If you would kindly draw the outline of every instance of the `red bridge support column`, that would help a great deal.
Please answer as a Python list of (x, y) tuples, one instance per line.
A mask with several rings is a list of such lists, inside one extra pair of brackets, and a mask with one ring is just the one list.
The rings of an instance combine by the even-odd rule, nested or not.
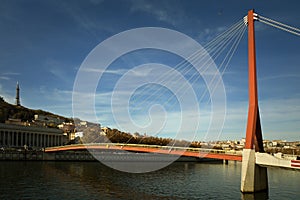
[(248, 25), (248, 54), (249, 76), (249, 100), (248, 117), (246, 135), (246, 142), (245, 147), (243, 151), (242, 166), (241, 183), (241, 191), (244, 193), (253, 193), (259, 191), (268, 190), (267, 168), (256, 165), (255, 160), (255, 156), (256, 152), (264, 152), (263, 146), (262, 135), (258, 103), (257, 81), (256, 72), (256, 61), (255, 42), (254, 23), (255, 17), (254, 10), (250, 10), (247, 17)]

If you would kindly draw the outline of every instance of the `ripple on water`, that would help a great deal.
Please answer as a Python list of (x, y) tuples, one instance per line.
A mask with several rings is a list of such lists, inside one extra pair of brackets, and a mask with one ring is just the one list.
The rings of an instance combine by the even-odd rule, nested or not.
[[(69, 199), (75, 200), (92, 199), (241, 199), (240, 186), (240, 163), (229, 162), (230, 165), (201, 163), (175, 163), (165, 168), (158, 171), (142, 174), (133, 174), (121, 172), (111, 169), (97, 162), (1, 162), (0, 169), (0, 199)], [(291, 199), (300, 196), (299, 184), (300, 176), (300, 171), (295, 171), (273, 168), (269, 168), (269, 195), (270, 199)]]

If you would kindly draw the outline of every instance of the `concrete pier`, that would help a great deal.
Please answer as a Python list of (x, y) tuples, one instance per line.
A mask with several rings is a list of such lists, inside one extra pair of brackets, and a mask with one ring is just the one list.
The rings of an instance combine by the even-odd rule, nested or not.
[(260, 166), (256, 164), (256, 154), (254, 149), (244, 149), (243, 152), (242, 168), (241, 181), (241, 191), (244, 193), (251, 193), (268, 190), (267, 168), (263, 167)]

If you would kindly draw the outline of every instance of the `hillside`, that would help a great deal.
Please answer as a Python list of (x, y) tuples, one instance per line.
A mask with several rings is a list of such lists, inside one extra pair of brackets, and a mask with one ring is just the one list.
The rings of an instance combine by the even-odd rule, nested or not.
[(21, 121), (32, 121), (30, 120), (34, 119), (34, 115), (36, 114), (54, 117), (58, 117), (66, 121), (69, 121), (70, 119), (65, 117), (54, 114), (46, 111), (40, 110), (35, 110), (27, 108), (26, 107), (13, 105), (7, 102), (1, 97), (0, 98), (0, 123), (4, 123), (8, 118), (21, 119)]
[[(189, 143), (186, 141), (173, 140), (169, 138), (161, 138), (149, 136), (143, 136), (135, 132), (135, 138), (131, 133), (127, 133), (120, 131), (117, 129), (110, 129), (109, 127), (105, 137), (99, 135), (101, 129), (97, 131), (98, 126), (91, 126), (89, 127), (77, 127), (77, 131), (81, 131), (84, 132), (84, 137), (82, 138), (83, 142), (87, 143), (94, 142), (107, 142), (108, 138), (111, 142), (120, 143), (128, 143), (130, 140), (130, 143), (137, 144), (165, 145), (170, 144), (177, 146), (187, 146)], [(24, 122), (28, 121), (30, 122), (34, 119), (34, 115), (37, 114), (56, 118), (58, 117), (66, 122), (74, 121), (72, 119), (68, 118), (51, 113), (46, 111), (40, 110), (35, 110), (31, 109), (21, 106), (13, 105), (7, 102), (0, 96), (0, 123), (4, 123), (7, 119), (11, 118), (16, 119), (20, 119)], [(191, 147), (200, 147), (199, 145), (191, 144)]]

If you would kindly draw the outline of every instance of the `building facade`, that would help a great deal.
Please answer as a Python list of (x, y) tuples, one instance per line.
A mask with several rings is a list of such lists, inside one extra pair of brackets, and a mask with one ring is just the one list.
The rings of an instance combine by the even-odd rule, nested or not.
[(24, 147), (24, 145), (28, 146), (29, 147), (38, 147), (42, 148), (46, 147), (57, 146), (63, 145), (65, 142), (65, 136), (64, 136), (62, 131), (58, 129), (52, 128), (34, 127), (17, 125), (7, 124), (0, 123), (0, 146), (5, 147)]

